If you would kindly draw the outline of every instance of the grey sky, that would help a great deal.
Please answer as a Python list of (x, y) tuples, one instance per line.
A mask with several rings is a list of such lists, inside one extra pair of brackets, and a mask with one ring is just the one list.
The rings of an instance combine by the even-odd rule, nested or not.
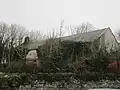
[(0, 0), (0, 20), (10, 24), (12, 23), (19, 24), (26, 27), (28, 29), (35, 29), (43, 31), (46, 31), (53, 28), (59, 28), (61, 20), (64, 20), (64, 25), (78, 25), (83, 22), (88, 22), (92, 24), (97, 28), (111, 27), (112, 30), (115, 31), (118, 29), (120, 29), (120, 10), (119, 12), (120, 6), (120, 0)]

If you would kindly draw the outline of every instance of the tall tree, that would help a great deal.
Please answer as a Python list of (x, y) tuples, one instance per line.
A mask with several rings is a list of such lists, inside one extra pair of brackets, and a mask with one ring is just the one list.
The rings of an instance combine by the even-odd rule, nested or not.
[(15, 24), (7, 25), (9, 24), (3, 23), (1, 21), (0, 26), (0, 42), (2, 50), (0, 62), (5, 62), (7, 60), (9, 63), (9, 65), (14, 56), (13, 53), (14, 55), (14, 51), (15, 47), (21, 44), (22, 44), (22, 40), (25, 36), (25, 31), (26, 33), (25, 28)]

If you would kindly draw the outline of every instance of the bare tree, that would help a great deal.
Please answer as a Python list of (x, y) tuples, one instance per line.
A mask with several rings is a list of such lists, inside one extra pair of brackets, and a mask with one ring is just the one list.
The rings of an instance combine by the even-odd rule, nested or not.
[(0, 25), (0, 38), (1, 50), (0, 49), (1, 53), (1, 57), (0, 55), (1, 59), (0, 57), (0, 64), (1, 62), (4, 63), (6, 61), (7, 53), (6, 51), (8, 46), (10, 36), (9, 35), (9, 26), (5, 23), (1, 22)]
[(25, 28), (15, 24), (7, 25), (6, 23), (2, 23), (1, 21), (0, 26), (0, 38), (1, 50), (2, 48), (1, 52), (2, 50), (1, 55), (0, 61), (1, 59), (0, 63), (1, 61), (2, 63), (7, 61), (9, 64), (10, 66), (11, 59), (12, 61), (14, 57), (14, 53), (15, 47), (20, 45), (21, 43), (22, 45), (22, 39), (24, 38), (26, 30), (25, 32)]
[(83, 23), (78, 26), (69, 26), (67, 27), (69, 35), (77, 34), (84, 33), (86, 32), (95, 30), (95, 28), (92, 24), (88, 23)]
[(15, 24), (11, 24), (9, 28), (9, 33), (10, 31), (9, 36), (10, 36), (9, 41), (9, 55), (8, 60), (10, 65), (11, 60), (15, 59), (14, 58), (14, 51), (16, 46), (18, 46), (22, 44), (22, 41), (26, 34), (25, 28)]
[(18, 45), (17, 43), (18, 46), (22, 44), (23, 42), (24, 37), (27, 35), (27, 31), (24, 27), (18, 26), (18, 30), (17, 28), (18, 32), (17, 35), (17, 39)]
[(55, 50), (56, 48), (56, 52), (59, 53), (60, 53), (60, 52), (59, 48), (60, 50), (61, 38), (64, 34), (63, 26), (64, 22), (64, 19), (63, 21), (62, 19), (61, 24), (59, 29), (53, 29), (53, 30), (49, 32), (48, 37), (48, 38), (50, 42), (48, 42), (52, 44), (50, 46), (52, 47), (50, 47), (52, 51), (54, 47)]
[(30, 40), (34, 42), (43, 40), (47, 37), (42, 33), (40, 32), (42, 31), (36, 30), (28, 32), (28, 37), (29, 35)]
[(64, 30), (63, 29), (64, 25), (62, 24), (64, 24), (64, 20), (62, 20), (61, 23), (59, 33), (58, 31), (59, 37), (62, 37), (64, 34)]

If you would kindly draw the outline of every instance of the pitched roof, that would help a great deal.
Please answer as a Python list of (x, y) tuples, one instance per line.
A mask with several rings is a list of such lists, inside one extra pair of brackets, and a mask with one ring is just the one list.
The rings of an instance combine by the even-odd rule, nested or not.
[(37, 47), (44, 44), (46, 42), (43, 40), (41, 41), (31, 42), (24, 44), (23, 43), (20, 47), (26, 48), (30, 50), (35, 49), (39, 48)]
[(101, 29), (93, 31), (82, 33), (68, 36), (62, 37), (61, 38), (62, 41), (68, 40), (73, 41), (86, 41), (87, 42), (92, 41), (98, 38), (107, 28), (103, 28), (105, 29)]
[[(72, 41), (87, 41), (85, 42), (93, 41), (93, 40), (98, 38), (107, 28), (103, 28), (105, 29), (101, 29), (93, 31), (82, 33), (68, 36), (61, 37), (62, 42), (63, 41), (67, 40)], [(37, 49), (38, 47), (39, 46), (45, 44), (46, 40), (41, 40), (43, 41), (31, 42), (30, 42), (26, 44), (23, 44), (20, 46), (26, 48), (30, 50), (33, 49)]]

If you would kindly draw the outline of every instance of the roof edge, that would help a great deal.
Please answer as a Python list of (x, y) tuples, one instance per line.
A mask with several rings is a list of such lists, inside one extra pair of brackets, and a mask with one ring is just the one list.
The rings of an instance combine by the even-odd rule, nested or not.
[(111, 30), (109, 26), (108, 28), (104, 28), (106, 29), (98, 36), (98, 38), (101, 37), (109, 28)]
[(115, 36), (110, 28), (108, 28), (112, 34), (115, 39), (115, 40), (119, 46), (119, 43)]

